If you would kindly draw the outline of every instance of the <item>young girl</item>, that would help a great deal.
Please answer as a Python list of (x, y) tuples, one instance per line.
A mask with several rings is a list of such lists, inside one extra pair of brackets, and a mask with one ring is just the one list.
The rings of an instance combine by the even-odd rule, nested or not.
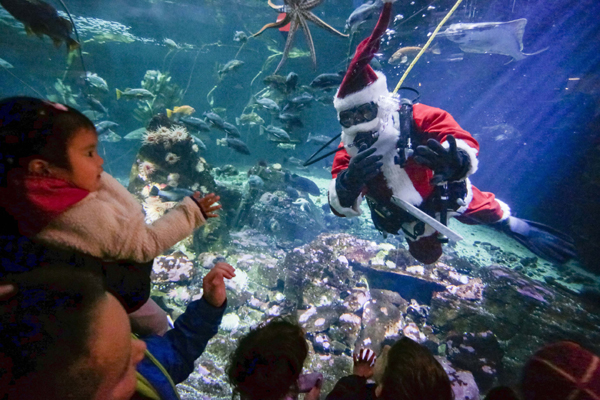
[[(222, 207), (217, 202), (220, 198), (212, 193), (201, 198), (199, 191), (184, 200), (151, 225), (145, 223), (141, 205), (122, 185), (102, 169), (103, 160), (97, 153), (97, 134), (93, 123), (78, 111), (70, 107), (34, 98), (16, 97), (0, 101), (0, 206), (16, 220), (19, 233), (37, 243), (53, 248), (83, 253), (104, 261), (127, 260), (135, 264), (148, 262), (189, 235), (209, 218), (218, 217), (214, 212)], [(152, 301), (150, 315), (161, 311)], [(116, 282), (116, 291), (124, 292), (123, 282)], [(149, 280), (149, 269), (146, 276), (139, 276), (139, 280)], [(139, 313), (147, 314), (148, 306)]]

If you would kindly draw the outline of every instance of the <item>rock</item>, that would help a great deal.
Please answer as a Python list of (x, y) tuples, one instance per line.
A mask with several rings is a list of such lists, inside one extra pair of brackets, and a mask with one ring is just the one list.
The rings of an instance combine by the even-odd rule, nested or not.
[(462, 335), (457, 335), (449, 336), (446, 341), (448, 359), (456, 366), (472, 373), (481, 391), (486, 392), (494, 386), (503, 368), (502, 361), (504, 353), (500, 346), (496, 337), (492, 332), (487, 331), (475, 334), (469, 333)]
[(220, 326), (220, 329), (231, 332), (232, 331), (236, 330), (239, 326), (240, 322), (240, 318), (234, 313), (230, 313), (223, 316)]
[(364, 305), (362, 317), (362, 330), (358, 341), (356, 347), (361, 347), (370, 348), (378, 354), (386, 341), (395, 341), (401, 337), (401, 332), (405, 325), (405, 322), (399, 309), (391, 303), (382, 301), (372, 300)]
[(181, 283), (189, 281), (194, 275), (195, 271), (193, 267), (193, 262), (183, 255), (168, 255), (166, 256), (159, 256), (154, 259), (151, 277), (152, 281), (159, 283), (164, 282), (181, 282)]
[(462, 370), (456, 368), (444, 357), (435, 356), (436, 360), (440, 363), (447, 374), (450, 380), (454, 394), (456, 400), (480, 400), (479, 389), (471, 372)]

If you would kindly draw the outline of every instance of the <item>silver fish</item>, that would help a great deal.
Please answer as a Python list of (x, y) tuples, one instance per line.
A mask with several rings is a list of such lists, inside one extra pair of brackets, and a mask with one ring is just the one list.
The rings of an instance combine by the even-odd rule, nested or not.
[(465, 52), (474, 53), (488, 53), (506, 55), (512, 57), (512, 61), (516, 61), (521, 60), (528, 56), (538, 54), (548, 49), (548, 47), (533, 53), (523, 53), (523, 42), (522, 40), (527, 19), (523, 18), (514, 21), (504, 22), (464, 23), (451, 24), (445, 31), (438, 34), (438, 36), (443, 36), (454, 42), (459, 44), (460, 49)]
[(12, 65), (4, 59), (0, 58), (0, 66), (6, 69), (14, 68), (13, 67), (13, 65)]
[(380, 0), (374, 0), (363, 4), (356, 8), (347, 19), (345, 27), (345, 32), (350, 31), (353, 35), (365, 21), (372, 18), (374, 15), (378, 14), (383, 6), (383, 2)]
[(99, 141), (112, 143), (120, 141), (122, 138), (117, 134), (113, 131), (109, 129), (106, 133), (99, 135), (98, 138)]
[(123, 139), (128, 140), (142, 140), (143, 136), (146, 132), (146, 128), (142, 127), (135, 130), (127, 134), (123, 137)]

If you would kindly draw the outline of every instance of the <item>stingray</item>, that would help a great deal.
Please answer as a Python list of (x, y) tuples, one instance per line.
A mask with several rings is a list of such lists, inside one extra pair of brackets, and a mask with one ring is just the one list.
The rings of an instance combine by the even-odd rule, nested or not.
[(445, 36), (450, 40), (459, 44), (460, 49), (465, 52), (474, 53), (488, 53), (505, 55), (512, 57), (512, 61), (518, 61), (532, 55), (538, 54), (548, 49), (548, 47), (533, 53), (523, 53), (523, 42), (522, 40), (527, 19), (523, 18), (512, 21), (503, 22), (463, 23), (452, 24), (444, 31), (437, 36)]

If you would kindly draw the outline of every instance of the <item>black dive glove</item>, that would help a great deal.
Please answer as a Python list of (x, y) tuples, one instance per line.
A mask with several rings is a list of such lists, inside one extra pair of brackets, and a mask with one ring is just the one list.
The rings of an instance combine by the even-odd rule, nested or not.
[(426, 166), (434, 171), (434, 176), (431, 180), (431, 185), (437, 185), (445, 181), (457, 181), (465, 178), (471, 166), (470, 158), (466, 151), (457, 148), (455, 136), (449, 135), (446, 137), (449, 144), (449, 149), (444, 148), (441, 143), (434, 139), (427, 140), (427, 146), (421, 145), (415, 149), (414, 158), (416, 162)]
[(345, 207), (351, 207), (365, 184), (379, 174), (382, 163), (380, 162), (382, 155), (373, 155), (377, 148), (370, 148), (359, 152), (356, 156), (352, 158), (347, 169), (339, 173), (336, 180), (336, 191), (341, 205)]

